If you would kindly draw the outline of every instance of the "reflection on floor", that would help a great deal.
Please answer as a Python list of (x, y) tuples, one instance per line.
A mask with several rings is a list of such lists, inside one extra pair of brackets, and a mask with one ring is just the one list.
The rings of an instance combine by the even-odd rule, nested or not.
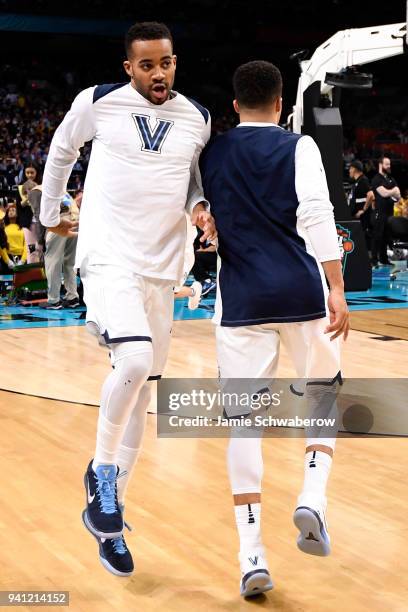
[[(6, 306), (0, 302), (0, 330), (5, 329), (31, 328), (38, 327), (59, 327), (85, 325), (85, 307), (72, 310), (66, 309), (55, 311), (50, 311), (38, 306)], [(361, 311), (408, 308), (408, 282), (390, 281), (389, 268), (381, 268), (373, 272), (373, 285), (371, 290), (360, 292), (347, 292), (347, 300), (351, 311)], [(212, 317), (214, 311), (215, 291), (201, 299), (199, 307), (193, 311), (189, 310), (187, 304), (187, 298), (175, 300), (174, 315), (174, 320), (208, 319)], [(0, 289), (3, 285), (3, 293), (6, 285), (13, 277), (3, 276), (0, 279)]]

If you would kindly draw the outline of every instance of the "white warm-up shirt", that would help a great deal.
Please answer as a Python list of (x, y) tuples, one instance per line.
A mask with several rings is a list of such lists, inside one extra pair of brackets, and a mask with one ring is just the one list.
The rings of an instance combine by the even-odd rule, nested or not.
[[(295, 188), (299, 203), (297, 211), (297, 232), (305, 241), (307, 250), (320, 262), (340, 259), (340, 253), (333, 209), (330, 199), (325, 172), (319, 148), (313, 139), (309, 136), (303, 136), (297, 142), (295, 154)], [(237, 127), (269, 127), (273, 126), (282, 129), (276, 123), (242, 122)]]
[(94, 86), (83, 91), (77, 96), (53, 138), (44, 173), (40, 220), (45, 227), (53, 227), (59, 224), (59, 208), (70, 174), (79, 154), (78, 149), (86, 142), (92, 140), (92, 150), (85, 183), (81, 211), (76, 266), (112, 263), (112, 259), (121, 266), (145, 276), (175, 281), (182, 276), (186, 234), (185, 211), (190, 213), (195, 204), (204, 200), (198, 163), (200, 153), (210, 137), (210, 117), (208, 111), (196, 102), (178, 93), (161, 105), (152, 104), (137, 92), (130, 83)]

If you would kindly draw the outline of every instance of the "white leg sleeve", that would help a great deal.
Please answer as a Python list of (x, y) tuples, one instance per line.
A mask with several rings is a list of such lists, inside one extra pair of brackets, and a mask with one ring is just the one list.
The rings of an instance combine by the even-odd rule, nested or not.
[(126, 470), (126, 474), (119, 479), (117, 484), (118, 488), (118, 497), (119, 503), (124, 504), (124, 500), (126, 492), (133, 469), (137, 461), (141, 448), (145, 427), (148, 407), (150, 402), (152, 382), (147, 382), (142, 387), (135, 407), (131, 414), (122, 439), (117, 456), (117, 462), (121, 472)]
[(256, 493), (261, 493), (261, 483), (263, 474), (262, 441), (262, 437), (231, 437), (227, 452), (227, 459), (228, 471), (232, 492), (233, 494)]
[(102, 390), (98, 424), (94, 468), (99, 464), (116, 463), (116, 457), (132, 410), (137, 403), (140, 391), (152, 371), (153, 355), (151, 343), (129, 342), (112, 345), (115, 367), (105, 381)]

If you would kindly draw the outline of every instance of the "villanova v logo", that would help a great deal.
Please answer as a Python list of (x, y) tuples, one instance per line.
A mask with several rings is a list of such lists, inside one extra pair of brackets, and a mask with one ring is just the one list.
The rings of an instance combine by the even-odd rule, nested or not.
[(142, 151), (159, 154), (161, 153), (162, 146), (172, 127), (175, 122), (158, 119), (156, 121), (156, 125), (152, 131), (149, 118), (149, 116), (132, 113), (132, 115), (142, 143)]

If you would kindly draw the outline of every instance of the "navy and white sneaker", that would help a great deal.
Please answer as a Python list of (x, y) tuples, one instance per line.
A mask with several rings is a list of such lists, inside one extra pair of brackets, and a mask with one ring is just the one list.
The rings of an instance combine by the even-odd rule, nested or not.
[(253, 597), (270, 590), (273, 589), (273, 584), (270, 576), (267, 562), (263, 551), (254, 552), (249, 554), (240, 553), (239, 558), (241, 569), (240, 593), (243, 598)]
[(64, 308), (68, 308), (73, 309), (78, 308), (80, 305), (79, 298), (74, 298), (70, 300), (63, 299), (62, 302)]
[(330, 539), (325, 515), (325, 511), (327, 503), (325, 499), (319, 504), (316, 501), (301, 495), (298, 499), (298, 506), (295, 511), (293, 519), (295, 526), (299, 529), (300, 533), (297, 540), (297, 545), (300, 550), (308, 554), (319, 556), (328, 556), (330, 553)]
[(61, 300), (60, 300), (56, 302), (48, 302), (42, 307), (48, 310), (59, 310), (63, 309), (63, 304)]
[[(102, 564), (107, 570), (115, 575), (126, 577), (131, 575), (134, 570), (134, 565), (132, 556), (127, 546), (123, 535), (117, 538), (100, 538), (90, 531), (97, 541), (99, 548), (99, 557)], [(84, 510), (82, 514), (83, 522), (89, 531), (89, 528), (86, 519), (87, 510)]]
[(83, 514), (83, 519), (86, 526), (94, 535), (100, 538), (119, 538), (122, 534), (124, 526), (122, 513), (118, 503), (117, 494), (117, 481), (119, 469), (116, 465), (108, 464), (98, 466), (95, 473), (92, 467), (92, 459), (84, 476), (84, 482), (86, 493), (86, 508)]
[(216, 289), (216, 282), (211, 280), (210, 278), (205, 280), (202, 284), (202, 289), (201, 296), (205, 296), (206, 295), (215, 289)]

